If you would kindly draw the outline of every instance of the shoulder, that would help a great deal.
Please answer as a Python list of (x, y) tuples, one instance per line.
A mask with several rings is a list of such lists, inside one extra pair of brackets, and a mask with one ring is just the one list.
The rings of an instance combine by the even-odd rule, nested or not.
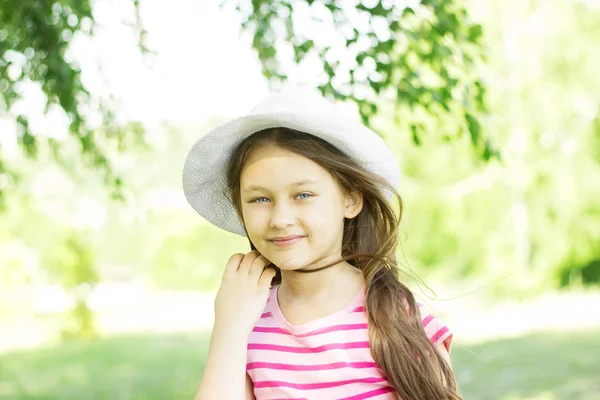
[(273, 309), (277, 307), (277, 290), (278, 286), (276, 285), (269, 288), (269, 293), (263, 311), (263, 313), (267, 313), (267, 312), (271, 313)]
[(417, 302), (424, 330), (428, 338), (436, 345), (441, 347), (442, 345), (449, 353), (451, 346), (453, 337), (453, 333), (446, 324), (435, 316), (426, 306), (421, 303)]
[(278, 284), (269, 288), (269, 293), (260, 318), (257, 324), (259, 325), (272, 320), (276, 317), (274, 316), (279, 313), (279, 309), (277, 299), (277, 294)]

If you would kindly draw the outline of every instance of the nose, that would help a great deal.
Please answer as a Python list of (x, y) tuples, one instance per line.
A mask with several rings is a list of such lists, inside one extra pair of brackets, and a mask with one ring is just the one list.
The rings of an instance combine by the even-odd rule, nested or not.
[(281, 230), (293, 225), (296, 223), (296, 219), (295, 214), (293, 209), (290, 205), (285, 202), (278, 202), (272, 207), (272, 211), (270, 224), (273, 229)]

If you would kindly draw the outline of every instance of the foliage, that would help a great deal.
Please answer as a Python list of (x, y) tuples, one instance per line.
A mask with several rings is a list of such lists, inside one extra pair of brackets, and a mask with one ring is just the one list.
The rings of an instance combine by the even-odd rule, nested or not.
[(481, 128), (480, 118), (485, 109), (486, 87), (477, 70), (478, 62), (483, 58), (483, 30), (481, 25), (470, 20), (469, 14), (460, 0), (428, 0), (410, 3), (380, 1), (349, 3), (333, 0), (319, 1), (253, 0), (250, 5), (242, 1), (236, 3), (243, 17), (242, 28), (253, 36), (252, 45), (257, 52), (265, 75), (275, 86), (281, 84), (295, 67), (306, 60), (317, 61), (316, 72), (321, 79), (320, 89), (324, 94), (339, 100), (351, 100), (357, 104), (364, 123), (368, 124), (378, 112), (382, 99), (396, 104), (395, 115), (398, 120), (408, 121), (408, 131), (417, 145), (421, 143), (421, 136), (432, 131), (425, 125), (429, 121), (437, 121), (436, 130), (440, 136), (451, 138), (468, 132), (475, 151), (486, 160), (499, 155), (490, 140)]
[[(0, 0), (0, 116), (8, 116), (16, 122), (19, 144), (25, 154), (31, 158), (37, 158), (40, 154), (40, 142), (48, 143), (47, 151), (60, 163), (67, 162), (62, 157), (61, 148), (65, 147), (63, 141), (52, 138), (45, 138), (33, 132), (30, 115), (15, 105), (23, 98), (27, 86), (42, 91), (46, 98), (45, 113), (54, 112), (67, 117), (69, 137), (77, 142), (82, 159), (89, 165), (103, 171), (105, 182), (118, 197), (122, 181), (113, 172), (106, 154), (108, 144), (115, 143), (122, 148), (129, 142), (139, 142), (143, 136), (138, 123), (123, 127), (118, 125), (115, 116), (115, 108), (111, 98), (104, 98), (89, 92), (82, 82), (80, 69), (69, 52), (69, 45), (77, 35), (92, 35), (94, 30), (94, 17), (90, 0), (60, 0), (56, 1), (18, 0)], [(0, 178), (7, 180), (16, 173), (7, 163), (0, 147)], [(11, 186), (0, 183), (0, 207), (4, 200), (4, 194)], [(133, 26), (141, 40), (145, 31), (139, 25)], [(133, 0), (133, 5), (138, 6), (138, 0)], [(92, 122), (96, 117), (100, 122)]]
[(60, 279), (61, 286), (67, 290), (75, 303), (63, 330), (63, 337), (68, 338), (91, 338), (97, 334), (93, 314), (87, 303), (88, 294), (99, 281), (99, 276), (96, 265), (96, 258), (90, 245), (82, 232), (71, 232), (64, 240), (63, 244), (57, 253), (57, 258), (54, 262), (53, 269), (58, 273), (54, 274)]
[(72, 232), (64, 239), (63, 244), (57, 253), (56, 258), (53, 263), (53, 269), (60, 273), (55, 275), (60, 279), (61, 286), (70, 289), (77, 289), (82, 284), (92, 285), (97, 283), (99, 278), (95, 265), (95, 256), (88, 242), (87, 244), (84, 235), (80, 232)]

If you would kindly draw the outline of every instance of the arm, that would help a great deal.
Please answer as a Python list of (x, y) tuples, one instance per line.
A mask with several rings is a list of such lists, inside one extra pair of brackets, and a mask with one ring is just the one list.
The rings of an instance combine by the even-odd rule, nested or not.
[[(436, 349), (436, 350), (442, 357), (450, 369), (452, 370), (452, 368), (450, 356), (448, 350), (443, 342), (439, 342), (434, 345)], [(448, 385), (447, 381), (443, 375), (442, 377), (444, 386)]]
[(435, 344), (436, 349), (438, 352), (446, 362), (448, 366), (452, 369), (452, 366), (450, 356), (448, 351), (446, 347), (443, 342), (439, 342)]
[(255, 395), (254, 397), (253, 385), (252, 381), (249, 375), (247, 373), (246, 375), (246, 395), (245, 400), (256, 400)]
[(257, 252), (251, 252), (246, 255), (236, 254), (231, 257), (226, 266), (221, 285), (215, 299), (215, 324), (212, 332), (206, 365), (195, 400), (227, 400), (254, 399), (248, 395), (252, 388), (246, 370), (248, 338), (253, 328), (258, 321), (268, 299), (270, 283), (275, 275), (274, 268), (265, 268), (268, 261)]
[(429, 339), (433, 341), (435, 349), (442, 357), (449, 367), (452, 369), (451, 360), (449, 355), (453, 337), (451, 330), (431, 314), (421, 303), (417, 303), (423, 323), (425, 333)]
[(246, 360), (247, 342), (247, 335), (240, 334), (234, 330), (230, 329), (220, 329), (216, 325), (212, 333), (208, 356), (204, 372), (195, 400), (209, 400), (213, 399), (228, 400), (237, 400), (247, 398)]

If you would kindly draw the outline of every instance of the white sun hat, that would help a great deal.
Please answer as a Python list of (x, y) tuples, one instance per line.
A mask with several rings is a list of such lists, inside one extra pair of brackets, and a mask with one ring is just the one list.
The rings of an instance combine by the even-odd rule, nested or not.
[(212, 224), (227, 231), (245, 236), (245, 230), (230, 199), (226, 176), (227, 167), (232, 153), (243, 140), (255, 133), (270, 128), (283, 127), (310, 134), (329, 142), (360, 165), (386, 179), (395, 188), (399, 187), (400, 173), (397, 158), (378, 135), (360, 123), (357, 115), (350, 115), (347, 108), (330, 102), (315, 90), (304, 87), (294, 86), (272, 94), (250, 111), (247, 115), (234, 119), (215, 128), (199, 139), (192, 147), (185, 161), (183, 172), (183, 188), (186, 199), (196, 212)]

